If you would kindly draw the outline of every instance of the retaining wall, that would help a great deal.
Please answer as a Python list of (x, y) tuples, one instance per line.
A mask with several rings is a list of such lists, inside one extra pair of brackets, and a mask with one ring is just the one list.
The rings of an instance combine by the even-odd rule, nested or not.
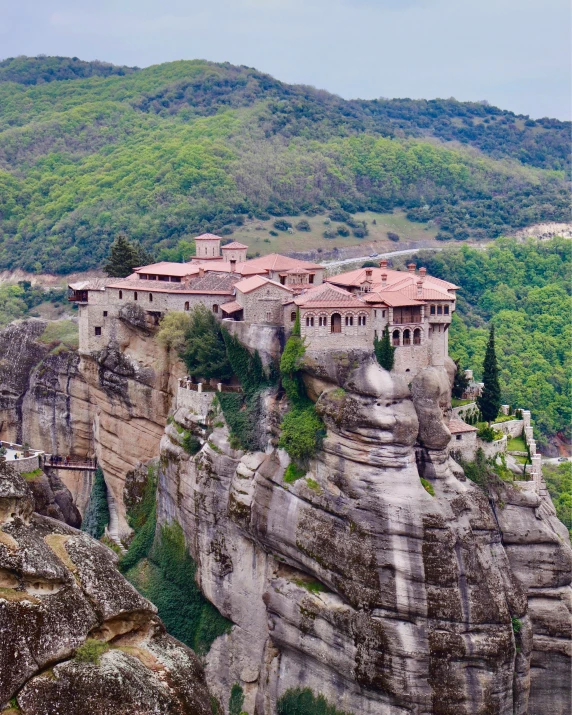
[(499, 423), (492, 424), (491, 426), (495, 429), (502, 432), (512, 438), (519, 436), (523, 434), (524, 426), (523, 420), (512, 420)]

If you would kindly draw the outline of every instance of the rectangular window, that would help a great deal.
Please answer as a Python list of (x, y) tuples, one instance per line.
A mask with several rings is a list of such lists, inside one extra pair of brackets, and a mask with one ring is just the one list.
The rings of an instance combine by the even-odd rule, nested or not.
[(430, 313), (431, 315), (435, 315), (435, 306), (433, 305), (431, 305), (430, 309)]
[(374, 310), (374, 317), (377, 317), (377, 310)]
[(158, 276), (159, 281), (164, 281), (169, 282), (169, 276)]
[(382, 318), (385, 318), (386, 316), (386, 310), (383, 310), (382, 313)]
[(445, 306), (444, 307), (444, 314), (447, 315), (449, 314), (449, 306), (447, 305)]
[(95, 334), (95, 336), (101, 336), (102, 332), (101, 326), (100, 328), (99, 326), (94, 328)]
[(437, 308), (437, 314), (440, 315), (442, 314), (442, 307), (440, 304)]
[(267, 311), (266, 314), (266, 320), (267, 322), (271, 322), (272, 316), (271, 312)]
[(309, 276), (309, 283), (312, 284), (314, 283), (315, 274), (310, 273)]
[(321, 327), (325, 327), (327, 324), (327, 318), (324, 316), (320, 317), (319, 318), (319, 326)]
[(456, 434), (456, 440), (461, 440), (462, 436), (463, 435), (458, 434), (457, 436)]
[(108, 315), (108, 311), (103, 311), (103, 317), (107, 317)]

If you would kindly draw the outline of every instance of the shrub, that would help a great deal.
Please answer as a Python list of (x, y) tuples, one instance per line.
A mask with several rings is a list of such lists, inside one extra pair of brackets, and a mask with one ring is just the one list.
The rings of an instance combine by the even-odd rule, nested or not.
[(295, 227), (297, 231), (302, 231), (306, 232), (311, 231), (311, 227), (309, 223), (306, 219), (303, 219), (297, 223)]
[(389, 371), (393, 370), (396, 348), (391, 343), (388, 326), (386, 325), (383, 332), (381, 340), (374, 336), (374, 353), (379, 364), (385, 369)]
[(363, 263), (361, 267), (363, 268), (374, 267), (379, 267), (377, 262), (370, 260), (368, 260)]
[(399, 235), (396, 233), (389, 231), (388, 230), (387, 235), (388, 239), (393, 242), (398, 242), (400, 239)]
[(486, 426), (482, 426), (477, 433), (478, 438), (486, 442), (493, 442), (495, 439), (495, 431), (492, 427)]
[(100, 539), (103, 535), (110, 518), (107, 497), (107, 489), (103, 472), (99, 466), (95, 472), (92, 488), (82, 523), (81, 530), (96, 539)]
[(361, 238), (365, 238), (367, 235), (367, 230), (364, 228), (359, 227), (353, 229), (353, 233), (354, 237), (361, 239)]
[(242, 687), (237, 683), (232, 685), (229, 701), (229, 715), (241, 715), (242, 709), (244, 702), (244, 695)]
[(513, 616), (511, 619), (512, 628), (515, 635), (519, 634), (522, 628), (522, 622), (518, 618)]
[(315, 454), (322, 436), (323, 424), (320, 418), (315, 411), (314, 404), (304, 409), (292, 409), (284, 416), (281, 426), (281, 433), (279, 441), (279, 446), (287, 451), (290, 457), (296, 461), (304, 463)]
[(193, 456), (199, 452), (202, 446), (200, 440), (196, 436), (189, 432), (185, 432), (182, 441), (182, 447), (189, 455)]
[(190, 314), (190, 323), (185, 335), (185, 343), (180, 353), (190, 375), (209, 379), (213, 378), (226, 379), (232, 375), (231, 367), (227, 357), (226, 349), (220, 325), (213, 313), (203, 305), (197, 305)]
[(431, 483), (427, 480), (423, 478), (420, 478), (421, 483), (424, 488), (431, 496), (435, 496), (434, 488), (433, 487)]
[(329, 220), (336, 222), (346, 222), (351, 219), (350, 213), (341, 209), (330, 211), (329, 216)]
[(292, 228), (292, 224), (286, 220), (284, 219), (278, 219), (273, 222), (273, 227), (278, 230), (281, 231), (286, 231), (290, 228)]
[(337, 234), (343, 237), (346, 237), (350, 235), (350, 231), (346, 226), (342, 225), (338, 225), (336, 231), (337, 229)]
[(286, 469), (284, 475), (283, 479), (285, 483), (293, 483), (298, 480), (304, 477), (306, 473), (306, 470), (298, 467), (294, 462), (291, 462)]
[(77, 648), (74, 655), (74, 659), (78, 662), (99, 665), (100, 660), (102, 655), (109, 650), (109, 645), (107, 642), (95, 639), (87, 639), (81, 646)]
[(193, 324), (191, 314), (181, 311), (170, 311), (163, 316), (160, 323), (160, 328), (157, 334), (157, 341), (168, 350), (173, 350), (178, 353), (183, 350), (185, 345), (187, 332), (191, 329)]
[(338, 710), (334, 705), (329, 704), (322, 694), (315, 695), (309, 688), (298, 688), (288, 690), (280, 697), (277, 703), (277, 715), (353, 715), (351, 712)]
[(331, 229), (326, 229), (323, 233), (323, 237), (327, 239), (335, 239), (337, 234), (335, 230)]
[(269, 232), (271, 236), (277, 237), (279, 235), (278, 232), (274, 231), (275, 230), (270, 230)]

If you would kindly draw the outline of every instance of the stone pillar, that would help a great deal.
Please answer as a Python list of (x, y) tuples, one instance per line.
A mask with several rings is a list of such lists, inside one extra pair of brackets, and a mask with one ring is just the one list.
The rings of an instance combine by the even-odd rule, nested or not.
[(532, 440), (534, 439), (533, 431), (533, 427), (527, 426), (529, 427), (524, 427), (524, 437), (525, 441), (527, 444)]
[(508, 405), (501, 405), (501, 413), (504, 415), (508, 415), (509, 413), (510, 406)]
[(536, 443), (533, 439), (528, 442), (528, 446), (530, 451), (531, 456), (536, 454)]
[(525, 428), (531, 426), (531, 414), (530, 410), (522, 410), (522, 414), (523, 422)]
[(200, 393), (202, 393), (202, 389), (203, 387), (202, 383), (198, 383), (197, 390)]
[(222, 392), (222, 383), (217, 383), (217, 390), (218, 392)]

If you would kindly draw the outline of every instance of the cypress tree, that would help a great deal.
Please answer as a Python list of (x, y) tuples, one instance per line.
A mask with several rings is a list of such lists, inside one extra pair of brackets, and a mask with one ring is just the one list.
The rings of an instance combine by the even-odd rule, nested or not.
[(462, 398), (463, 395), (469, 384), (469, 381), (464, 372), (460, 367), (459, 361), (455, 361), (456, 366), (456, 370), (452, 392), (452, 396), (458, 399)]
[(484, 385), (482, 393), (477, 399), (477, 403), (482, 415), (482, 418), (489, 423), (497, 417), (501, 403), (501, 392), (499, 383), (497, 358), (496, 357), (494, 335), (494, 326), (491, 326), (488, 342), (483, 365), (483, 381)]
[(130, 242), (125, 235), (121, 233), (117, 237), (111, 246), (107, 262), (104, 269), (108, 276), (113, 277), (125, 277), (131, 274), (134, 268), (140, 266), (149, 264), (154, 260), (152, 255), (150, 254), (138, 244)]
[(386, 325), (380, 341), (375, 335), (374, 340), (374, 351), (378, 362), (385, 370), (392, 371), (394, 364), (394, 359), (395, 347), (391, 344), (388, 326)]

